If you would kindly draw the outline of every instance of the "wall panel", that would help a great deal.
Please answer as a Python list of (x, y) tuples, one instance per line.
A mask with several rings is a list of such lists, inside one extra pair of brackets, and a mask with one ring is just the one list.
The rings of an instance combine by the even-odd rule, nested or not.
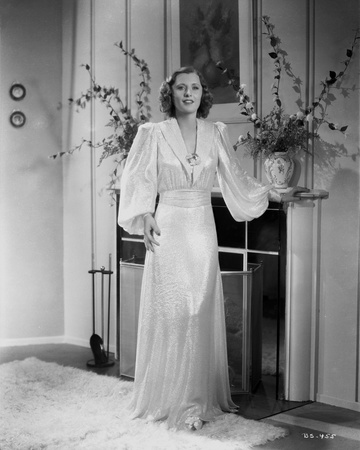
[[(91, 278), (87, 271), (93, 268), (98, 269), (102, 266), (109, 268), (111, 255), (112, 270), (115, 270), (115, 207), (111, 205), (111, 198), (106, 188), (110, 180), (110, 174), (113, 169), (113, 158), (106, 159), (98, 168), (101, 149), (92, 150), (85, 146), (82, 150), (64, 159), (64, 228), (65, 250), (64, 264), (65, 268), (65, 333), (67, 341), (87, 346), (92, 330), (92, 303)], [(76, 2), (68, 1), (66, 13), (68, 18), (64, 17), (64, 74), (63, 78), (64, 86), (63, 103), (70, 97), (77, 98), (90, 84), (88, 73), (82, 65), (89, 64), (97, 81), (100, 85), (120, 87), (120, 97), (125, 98), (125, 72), (126, 60), (114, 43), (125, 40), (125, 1), (109, 1), (105, 3), (97, 0), (91, 2), (80, 0)], [(113, 131), (106, 125), (110, 118), (108, 111), (100, 102), (94, 101), (78, 113), (74, 108), (64, 110), (64, 122), (68, 125), (64, 133), (64, 151), (81, 143), (82, 137), (97, 142), (110, 135)], [(114, 342), (115, 322), (115, 275), (112, 284), (112, 305), (111, 342)], [(96, 294), (98, 301), (97, 314), (100, 310), (100, 283), (96, 283)], [(101, 325), (98, 319), (97, 327)]]
[[(1, 193), (0, 218), (1, 259), (0, 264), (0, 339), (6, 344), (15, 344), (27, 339), (36, 340), (46, 336), (55, 337), (63, 335), (63, 272), (62, 265), (63, 251), (62, 228), (63, 207), (62, 196), (62, 165), (49, 160), (46, 156), (61, 150), (61, 112), (57, 109), (61, 96), (62, 50), (61, 15), (61, 4), (55, 0), (5, 0), (0, 2), (0, 87), (1, 95), (0, 122), (0, 189)], [(9, 97), (9, 88), (14, 81), (24, 84), (27, 92), (24, 100), (16, 102)], [(14, 109), (21, 109), (26, 115), (27, 120), (23, 128), (16, 129), (10, 125), (9, 116)]]
[[(359, 357), (359, 330), (358, 326), (359, 300), (359, 170), (359, 85), (360, 49), (358, 45), (355, 58), (342, 85), (345, 90), (337, 89), (332, 90), (337, 100), (328, 108), (329, 119), (334, 122), (349, 125), (349, 133), (346, 140), (341, 134), (331, 132), (326, 126), (322, 131), (322, 136), (325, 142), (317, 146), (317, 158), (315, 158), (315, 185), (330, 191), (330, 199), (324, 202), (323, 215), (322, 256), (322, 300), (320, 314), (320, 346), (319, 401), (348, 406), (360, 410), (358, 393)], [(331, 70), (338, 71), (343, 68), (342, 62), (346, 57), (346, 50), (350, 45), (354, 35), (355, 29), (359, 27), (360, 3), (354, 0), (340, 6), (337, 1), (315, 1), (315, 80), (319, 80)]]

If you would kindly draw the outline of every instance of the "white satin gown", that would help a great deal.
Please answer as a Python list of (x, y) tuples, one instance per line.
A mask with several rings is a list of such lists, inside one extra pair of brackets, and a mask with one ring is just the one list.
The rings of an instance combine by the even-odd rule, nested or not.
[(268, 206), (268, 191), (273, 187), (263, 185), (243, 171), (235, 155), (224, 124), (197, 119), (197, 136), (196, 151), (200, 158), (200, 164), (192, 168), (186, 159), (187, 151), (176, 119), (170, 119), (157, 124), (148, 123), (140, 127), (128, 157), (122, 178), (119, 214), (119, 225), (132, 234), (143, 234), (143, 214), (154, 211), (157, 192), (160, 198), (155, 217), (162, 234), (156, 237), (160, 244), (153, 252), (146, 252), (141, 298), (133, 400), (130, 405), (133, 417), (166, 421), (169, 427), (181, 428), (190, 415), (209, 421), (226, 412), (233, 412), (237, 407), (231, 400), (228, 372), (223, 295), (218, 259), (217, 239), (211, 203), (211, 191), (217, 174), (223, 197), (234, 219), (238, 221), (246, 221), (260, 216)]

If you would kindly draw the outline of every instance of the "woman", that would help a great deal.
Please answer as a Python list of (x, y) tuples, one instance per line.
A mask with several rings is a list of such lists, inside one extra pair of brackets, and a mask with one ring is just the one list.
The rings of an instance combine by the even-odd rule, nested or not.
[[(163, 83), (160, 90), (161, 109), (170, 118), (158, 124), (148, 123), (141, 126), (132, 146), (122, 178), (119, 215), (119, 224), (131, 234), (144, 234), (144, 241), (147, 251), (142, 286), (134, 392), (132, 403), (133, 416), (166, 421), (169, 427), (199, 429), (208, 421), (225, 412), (236, 412), (236, 405), (231, 401), (228, 372), (223, 296), (218, 260), (218, 247), (211, 203), (211, 192), (216, 174), (225, 201), (235, 220), (245, 222), (261, 215), (267, 208), (269, 196), (280, 202), (280, 195), (270, 186), (263, 185), (243, 171), (236, 158), (224, 124), (205, 121), (212, 104), (212, 97), (201, 74), (192, 68), (187, 67), (177, 70), (169, 80)], [(156, 193), (160, 194), (158, 207), (155, 214)], [(296, 188), (287, 198), (291, 200)]]

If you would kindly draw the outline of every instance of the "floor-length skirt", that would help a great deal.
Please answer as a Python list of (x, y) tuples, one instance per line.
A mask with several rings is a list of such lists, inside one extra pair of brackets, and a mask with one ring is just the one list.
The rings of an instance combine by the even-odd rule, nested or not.
[(218, 260), (217, 239), (209, 191), (169, 191), (161, 195), (155, 218), (162, 234), (156, 237), (161, 246), (155, 246), (155, 252), (147, 252), (145, 264), (140, 305), (138, 338), (133, 399), (131, 405), (134, 417), (147, 417), (152, 420), (165, 420), (170, 427), (181, 428), (188, 416), (196, 416), (207, 422), (224, 412), (234, 411), (235, 406), (231, 401), (228, 372), (223, 295)]

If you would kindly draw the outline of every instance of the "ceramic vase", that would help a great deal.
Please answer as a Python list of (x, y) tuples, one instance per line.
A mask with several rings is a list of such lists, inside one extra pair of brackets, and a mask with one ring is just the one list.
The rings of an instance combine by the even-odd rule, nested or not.
[(287, 152), (276, 152), (271, 154), (265, 159), (264, 164), (265, 173), (270, 183), (274, 185), (277, 189), (286, 189), (288, 186), (294, 172), (295, 164), (293, 159), (288, 156)]

